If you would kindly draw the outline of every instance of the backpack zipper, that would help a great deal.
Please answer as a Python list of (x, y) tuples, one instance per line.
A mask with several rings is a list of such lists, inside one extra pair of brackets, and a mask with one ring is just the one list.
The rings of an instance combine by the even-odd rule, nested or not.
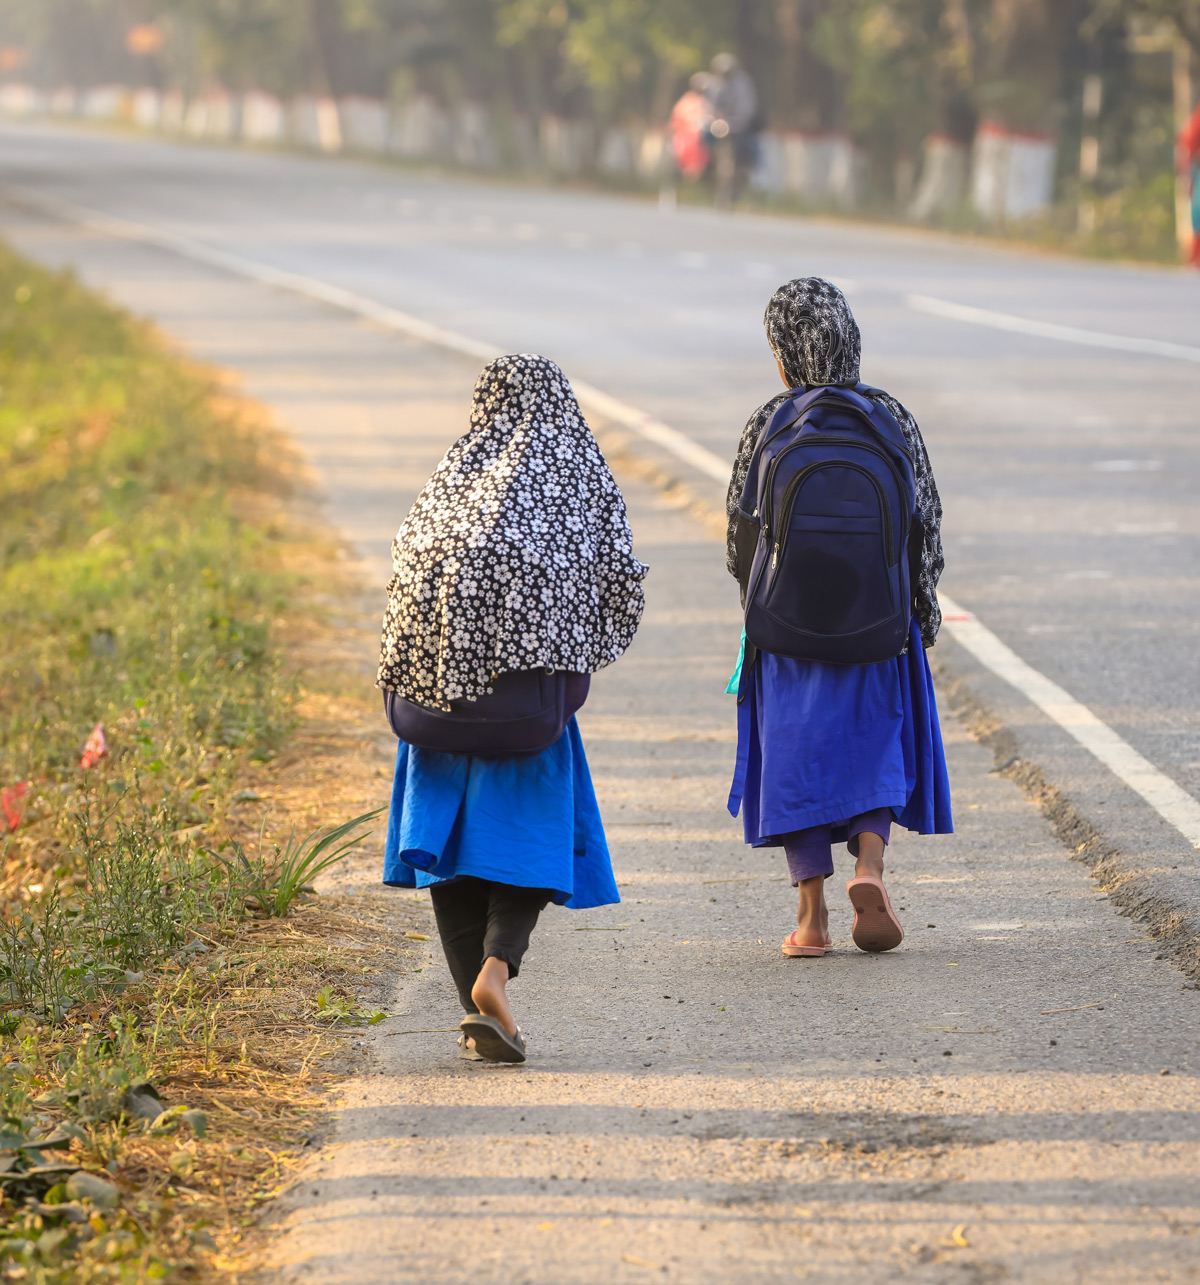
[(877, 455), (889, 468), (896, 482), (898, 491), (903, 495), (905, 488), (898, 468), (887, 453), (873, 444), (862, 442), (858, 438), (841, 435), (812, 434), (809, 438), (796, 441), (779, 453), (770, 464), (764, 489), (763, 516), (763, 526), (767, 536), (771, 535), (773, 481), (777, 466), (787, 454), (806, 445), (821, 444), (849, 444)]
[(893, 557), (893, 527), (890, 507), (882, 485), (872, 473), (862, 466), (844, 461), (822, 461), (810, 465), (801, 470), (789, 483), (780, 505), (781, 517), (779, 532), (774, 540), (771, 566), (773, 570), (777, 564), (783, 541), (796, 491), (812, 473), (826, 467), (850, 468), (860, 472), (869, 479), (877, 492), (884, 523), (885, 547), (889, 568), (897, 564)]
[[(801, 415), (780, 426), (759, 440), (755, 446), (748, 473), (753, 474), (763, 451), (770, 442), (782, 432), (804, 422), (818, 405), (824, 404), (835, 405), (865, 421), (875, 437), (882, 437), (868, 414), (838, 398), (826, 396), (818, 399)], [(768, 468), (767, 485), (764, 489), (764, 502), (756, 507), (753, 516), (757, 517), (763, 510), (764, 528), (769, 536), (767, 523), (770, 499), (770, 490), (775, 468), (780, 459), (794, 447), (804, 443), (798, 441), (781, 451)], [(890, 456), (879, 448), (845, 436), (814, 434), (819, 440), (850, 442), (879, 454), (892, 470), (898, 483), (902, 483), (899, 473)], [(903, 453), (915, 472), (915, 458), (900, 425)], [(880, 403), (874, 403), (890, 415), (888, 408)]]

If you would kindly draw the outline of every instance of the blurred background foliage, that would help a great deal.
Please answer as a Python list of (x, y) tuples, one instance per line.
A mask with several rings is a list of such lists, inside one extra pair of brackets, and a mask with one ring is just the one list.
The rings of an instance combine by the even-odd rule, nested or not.
[[(0, 40), (9, 73), (80, 86), (110, 82), (200, 93), (217, 85), (234, 94), (256, 89), (279, 95), (366, 96), (401, 103), (423, 94), (449, 112), (464, 102), (486, 108), (498, 136), (514, 137), (513, 123), (556, 118), (587, 122), (596, 138), (616, 125), (660, 126), (693, 73), (723, 49), (735, 52), (759, 88), (760, 124), (772, 130), (846, 136), (861, 154), (863, 196), (855, 203), (874, 213), (904, 213), (931, 137), (970, 148), (982, 123), (1055, 139), (1054, 205), (1031, 232), (1106, 252), (1175, 255), (1174, 139), (1181, 109), (1180, 71), (1189, 72), (1200, 44), (1200, 0), (0, 0)], [(1103, 79), (1096, 170), (1081, 173), (1080, 150), (1085, 132), (1084, 89), (1088, 75)], [(156, 24), (163, 43), (149, 55), (130, 51), (127, 32), (139, 24)], [(958, 204), (941, 200), (932, 221), (968, 226), (966, 198)]]

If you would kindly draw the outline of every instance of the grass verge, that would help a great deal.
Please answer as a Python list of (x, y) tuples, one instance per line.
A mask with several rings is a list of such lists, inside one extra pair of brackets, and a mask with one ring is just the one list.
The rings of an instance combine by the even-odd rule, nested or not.
[[(369, 897), (312, 900), (309, 830), (342, 822), (350, 795), (362, 815), (380, 792), (365, 761), (345, 772), (348, 749), (311, 736), (311, 721), (363, 720), (365, 704), (343, 673), (318, 690), (302, 659), (329, 652), (330, 612), (313, 607), (339, 585), (336, 545), (316, 527), (293, 519), (300, 470), (284, 442), (207, 374), (186, 364), (147, 327), (105, 305), (67, 276), (48, 274), (0, 246), (0, 1054), (0, 1278), (41, 1283), (239, 1277), (254, 1215), (319, 1126), (322, 1089), (347, 1053), (342, 1029), (371, 1020), (370, 979), (404, 934), (393, 904)], [(367, 816), (335, 843), (361, 850)], [(335, 786), (314, 799), (314, 778)]]

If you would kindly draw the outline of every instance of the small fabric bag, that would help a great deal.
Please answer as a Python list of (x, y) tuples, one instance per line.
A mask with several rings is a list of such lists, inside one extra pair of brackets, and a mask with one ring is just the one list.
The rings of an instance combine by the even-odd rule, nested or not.
[(427, 707), (385, 690), (384, 705), (390, 726), (401, 741), (425, 749), (490, 758), (536, 755), (555, 743), (562, 735), (570, 719), (585, 702), (590, 686), (590, 675), (541, 669), (503, 673), (493, 680), (492, 691), (473, 700), (454, 700), (449, 712)]

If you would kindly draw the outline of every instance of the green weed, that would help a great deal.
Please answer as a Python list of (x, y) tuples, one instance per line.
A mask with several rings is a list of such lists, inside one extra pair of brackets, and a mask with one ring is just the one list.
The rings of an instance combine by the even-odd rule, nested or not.
[(73, 985), (84, 971), (75, 955), (71, 929), (72, 917), (63, 906), (60, 895), (55, 888), (36, 910), (24, 909), (4, 919), (0, 933), (0, 984), (9, 1004), (18, 1010), (8, 1014), (15, 1030), (24, 1009), (52, 1021), (61, 1021), (72, 1002)]
[[(267, 864), (222, 863), (198, 850), (200, 832), (221, 833), (237, 803), (238, 778), (248, 762), (270, 760), (294, 725), (297, 687), (273, 638), (302, 582), (287, 570), (288, 525), (277, 516), (289, 485), (265, 438), (220, 402), (208, 377), (184, 365), (147, 327), (108, 307), (67, 275), (44, 272), (0, 246), (0, 786), (29, 782), (22, 825), (0, 843), (0, 1277), (52, 1285), (153, 1280), (184, 1267), (216, 1242), (175, 1200), (173, 1184), (184, 1180), (228, 1212), (228, 1181), (244, 1194), (281, 1169), (276, 1124), (253, 1136), (228, 1099), (260, 1098), (269, 1081), (279, 1103), (304, 1101), (315, 1025), (279, 1014), (274, 978), (289, 967), (285, 952), (262, 950), (263, 997), (250, 989), (250, 964), (235, 988), (227, 955), (212, 946), (245, 930), (248, 909), (285, 916), (313, 879), (359, 841), (349, 836), (366, 817), (276, 849)], [(280, 1033), (271, 1053), (247, 1051), (248, 1004), (260, 1006)], [(245, 1142), (234, 1152), (205, 1141), (211, 1109)], [(80, 751), (96, 723), (104, 725), (109, 754), (85, 770)], [(322, 979), (308, 974), (290, 1009), (298, 1015)], [(153, 1083), (169, 1085), (174, 1102), (159, 1102)], [(219, 1082), (219, 1098), (195, 1098)], [(280, 925), (280, 943), (300, 935)]]
[(315, 998), (316, 1015), (319, 1019), (333, 1023), (338, 1023), (374, 1025), (390, 1016), (384, 1010), (367, 1010), (337, 993), (332, 987), (327, 986), (320, 989)]
[(211, 854), (227, 868), (231, 882), (240, 889), (248, 906), (257, 912), (270, 917), (284, 917), (300, 895), (312, 891), (313, 881), (327, 869), (344, 858), (366, 837), (368, 832), (345, 838), (351, 831), (379, 816), (382, 808), (355, 818), (323, 834), (319, 830), (298, 841), (294, 829), (282, 847), (275, 845), (269, 856), (264, 853), (261, 837), (257, 855), (251, 859), (239, 843), (232, 843), (233, 857), (219, 853)]

